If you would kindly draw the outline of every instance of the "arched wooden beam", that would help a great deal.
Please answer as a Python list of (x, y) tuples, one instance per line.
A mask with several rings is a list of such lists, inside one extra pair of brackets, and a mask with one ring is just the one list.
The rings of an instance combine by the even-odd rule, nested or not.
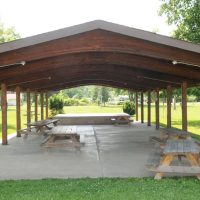
[(56, 56), (73, 53), (86, 52), (100, 52), (102, 51), (124, 53), (128, 53), (138, 55), (140, 55), (167, 60), (178, 60), (195, 64), (200, 65), (200, 61), (198, 53), (196, 53), (173, 47), (152, 42), (145, 40), (135, 38), (116, 33), (111, 32), (104, 30), (97, 29), (97, 30), (90, 31), (72, 36), (51, 41), (42, 43), (32, 46), (26, 47), (8, 52), (0, 54), (0, 65), (11, 64), (22, 60), (31, 61)]
[[(99, 65), (101, 64), (98, 64), (94, 65), (81, 65), (73, 66), (73, 69), (71, 66), (67, 66), (55, 68), (39, 72), (37, 72), (31, 73), (31, 77), (30, 79), (30, 75), (27, 70), (26, 73), (19, 73), (14, 76), (15, 77), (9, 78), (5, 80), (8, 85), (15, 85), (21, 82), (31, 82), (31, 80), (40, 80), (44, 79), (48, 77), (53, 77), (61, 74), (67, 74), (64, 76), (71, 76), (72, 73), (85, 72), (85, 71), (92, 72), (104, 71), (112, 73), (114, 73), (117, 71), (121, 73), (126, 73), (134, 77), (140, 77), (148, 80), (159, 81), (164, 82), (170, 84), (181, 84), (183, 80), (184, 79), (177, 76), (170, 75), (166, 75), (162, 73), (153, 72), (148, 70), (143, 70), (131, 67), (129, 67), (121, 65), (113, 65), (107, 64)], [(17, 68), (16, 71), (18, 71)], [(192, 80), (191, 83), (193, 83)]]
[[(43, 84), (43, 87), (45, 84), (49, 84), (52, 82), (62, 82), (77, 76), (79, 78), (86, 75), (89, 76), (94, 76), (99, 79), (106, 76), (108, 79), (113, 80), (117, 79), (118, 80), (126, 82), (136, 82), (140, 84), (148, 84), (154, 86), (160, 85), (162, 87), (166, 87), (168, 83), (169, 82), (145, 78), (141, 77), (143, 76), (138, 76), (134, 71), (130, 70), (123, 70), (119, 72), (121, 73), (116, 73), (117, 68), (112, 69), (114, 68), (109, 69), (109, 66), (99, 66), (99, 68), (97, 69), (91, 69), (89, 66), (87, 70), (83, 69), (85, 68), (79, 70), (79, 71), (73, 73), (71, 72), (68, 73), (66, 70), (66, 72), (58, 73), (55, 72), (55, 74), (49, 73), (47, 74), (43, 77), (33, 77), (36, 78), (31, 80), (29, 79), (25, 79), (25, 80), (21, 78), (20, 80), (16, 79), (20, 82), (14, 82), (17, 80), (11, 80), (7, 83), (9, 88), (16, 87), (14, 86), (19, 85), (22, 87), (31, 87), (33, 88), (35, 84)], [(177, 84), (171, 83), (173, 87), (179, 86), (179, 84)], [(11, 83), (11, 85), (8, 84)]]
[[(85, 78), (90, 79), (90, 78), (97, 79), (106, 79), (112, 81), (122, 82), (128, 85), (133, 85), (137, 86), (141, 88), (143, 87), (146, 88), (148, 87), (152, 89), (158, 87), (158, 84), (161, 88), (165, 88), (167, 85), (167, 84), (162, 82), (151, 80), (147, 80), (140, 77), (132, 77), (132, 76), (128, 74), (124, 74), (120, 73), (121, 74), (115, 73), (110, 73), (105, 71), (105, 72), (90, 73), (86, 72), (81, 72), (77, 74), (72, 74), (69, 79), (65, 77), (65, 74), (60, 75), (59, 77), (53, 78), (51, 80), (45, 79), (41, 81), (36, 81), (24, 83), (24, 82), (18, 84), (20, 87), (25, 88), (31, 88), (33, 91), (35, 88), (42, 87), (45, 91), (45, 88), (49, 86), (49, 85), (58, 84), (65, 82), (70, 82), (70, 80), (77, 80)], [(10, 89), (13, 87), (12, 86), (8, 88)]]
[[(133, 69), (144, 70), (148, 70), (148, 71), (166, 74), (168, 77), (172, 75), (171, 79), (175, 81), (175, 76), (179, 77), (183, 80), (192, 81), (200, 81), (200, 69), (193, 68), (189, 68), (183, 65), (174, 65), (170, 62), (162, 60), (158, 60), (151, 58), (121, 53), (112, 53), (102, 52), (91, 53), (83, 53), (71, 54), (56, 58), (51, 58), (28, 63), (24, 66), (19, 66), (4, 68), (0, 69), (0, 81), (5, 81), (10, 78), (13, 78), (18, 75), (24, 75), (28, 74), (31, 79), (31, 75), (35, 73), (40, 73), (54, 69), (60, 69), (65, 70), (65, 67), (71, 67), (70, 71), (79, 70), (83, 67), (92, 65), (96, 66), (105, 65), (115, 65), (132, 67)], [(74, 68), (74, 66), (79, 66), (79, 68)]]
[[(108, 80), (98, 79), (100, 80), (94, 79), (81, 79), (79, 80), (74, 80), (67, 82), (60, 84), (62, 83), (55, 85), (51, 85), (47, 88), (45, 90), (52, 91), (50, 90), (57, 91), (61, 90), (63, 89), (76, 87), (88, 85), (97, 85), (110, 87), (124, 89), (135, 91), (146, 91), (147, 89), (143, 87), (133, 86), (134, 85), (130, 86), (125, 84), (121, 82), (116, 82)], [(39, 87), (38, 90), (44, 90), (43, 88)]]

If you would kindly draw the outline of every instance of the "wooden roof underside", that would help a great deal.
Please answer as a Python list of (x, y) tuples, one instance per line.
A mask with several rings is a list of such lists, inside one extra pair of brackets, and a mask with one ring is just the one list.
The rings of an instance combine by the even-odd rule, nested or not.
[[(17, 41), (0, 45), (0, 66), (10, 65), (14, 66), (0, 67), (0, 83), (6, 83), (9, 90), (13, 90), (19, 85), (23, 90), (30, 89), (34, 91), (58, 90), (83, 85), (92, 85), (90, 84), (105, 85), (139, 91), (153, 90), (157, 88), (165, 88), (169, 84), (175, 87), (179, 87), (183, 81), (187, 81), (189, 86), (199, 85), (200, 81), (200, 48), (199, 46), (146, 32), (140, 31), (146, 38), (137, 35), (123, 34), (120, 32), (113, 32), (113, 26), (118, 26), (104, 21), (106, 27), (110, 24), (111, 30), (95, 27), (89, 30), (84, 29), (84, 25), (79, 25), (80, 30), (82, 26), (85, 31), (80, 31), (70, 35), (55, 38), (50, 40), (44, 39), (38, 42), (34, 42), (42, 36), (35, 36)], [(26, 61), (25, 66), (15, 64), (22, 61)], [(56, 32), (46, 34), (50, 39)], [(159, 42), (152, 41), (152, 37), (157, 38)], [(180, 62), (176, 65), (172, 64), (174, 60)], [(160, 42), (164, 37), (163, 41), (168, 40), (167, 44)], [(125, 27), (133, 31), (136, 29)], [(65, 30), (60, 30), (64, 35)], [(192, 46), (194, 51), (190, 50)], [(45, 38), (45, 34), (41, 37)], [(96, 22), (89, 22), (94, 24)]]

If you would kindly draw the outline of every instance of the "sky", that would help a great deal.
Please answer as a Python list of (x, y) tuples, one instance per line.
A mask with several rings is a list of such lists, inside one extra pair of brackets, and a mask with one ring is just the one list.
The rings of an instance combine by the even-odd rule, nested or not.
[(0, 0), (0, 19), (4, 24), (5, 27), (13, 26), (22, 38), (47, 32), (90, 21), (99, 19), (123, 25), (153, 32), (155, 31), (160, 34), (169, 36), (173, 27), (169, 27), (166, 22), (166, 18), (158, 16), (158, 10), (161, 4), (160, 0)]

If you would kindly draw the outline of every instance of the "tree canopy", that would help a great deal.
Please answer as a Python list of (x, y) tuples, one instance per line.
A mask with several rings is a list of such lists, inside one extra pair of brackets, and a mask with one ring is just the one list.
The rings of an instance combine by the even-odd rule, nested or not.
[[(163, 2), (160, 8), (159, 13), (160, 15), (164, 15), (167, 17), (167, 21), (169, 25), (176, 25), (177, 28), (174, 31), (172, 36), (178, 39), (180, 39), (200, 44), (200, 0), (159, 0)], [(193, 95), (196, 96), (197, 100), (200, 100), (200, 89), (199, 87), (189, 88), (188, 93), (189, 95)]]
[(198, 0), (159, 0), (163, 2), (160, 8), (159, 14), (161, 15), (165, 15), (167, 17), (167, 21), (169, 25), (174, 25), (177, 27), (173, 34), (174, 37), (180, 39), (190, 41), (196, 43), (200, 43), (200, 1)]
[(14, 27), (5, 28), (3, 23), (1, 21), (0, 24), (0, 43), (2, 43), (12, 41), (16, 39), (19, 39), (20, 37), (21, 36), (17, 33), (16, 32), (14, 28)]

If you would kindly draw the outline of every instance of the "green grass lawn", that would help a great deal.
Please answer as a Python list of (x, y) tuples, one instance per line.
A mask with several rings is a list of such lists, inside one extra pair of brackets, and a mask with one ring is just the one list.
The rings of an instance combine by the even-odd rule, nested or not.
[[(200, 135), (200, 114), (199, 116), (200, 110), (200, 104), (198, 103), (188, 103), (188, 130), (193, 133)], [(181, 129), (182, 127), (182, 119), (181, 108), (180, 104), (177, 103), (177, 106), (176, 110), (173, 110), (172, 108), (172, 125), (174, 128), (178, 128)], [(167, 115), (167, 111), (166, 104), (163, 106), (161, 103), (160, 106), (160, 122), (161, 126), (166, 126), (167, 121), (166, 117)], [(155, 107), (156, 106), (152, 105), (151, 116), (152, 121), (154, 124), (155, 120)], [(145, 122), (147, 119), (147, 106), (145, 106), (144, 109), (144, 114)], [(139, 118), (140, 116), (140, 109), (139, 111)]]
[[(67, 106), (69, 107), (64, 107), (64, 112), (72, 114), (73, 113), (116, 113), (123, 112), (122, 110), (122, 106), (105, 106), (107, 107), (99, 106)], [(196, 103), (188, 103), (188, 119), (189, 131), (193, 132), (194, 133), (200, 135), (200, 104)], [(15, 128), (16, 126), (16, 113), (15, 106), (9, 106), (8, 109), (8, 134), (16, 132)], [(180, 104), (177, 103), (177, 109), (175, 110), (172, 109), (172, 126), (177, 128), (181, 128), (181, 108)], [(164, 106), (160, 103), (160, 122), (162, 126), (166, 126), (166, 103)], [(26, 106), (24, 105), (21, 110), (22, 110), (22, 127), (25, 127), (26, 119)], [(151, 115), (152, 121), (153, 123), (155, 120), (155, 107), (156, 106), (152, 105), (152, 111)], [(145, 104), (144, 109), (144, 116), (146, 122), (147, 116), (147, 107)], [(32, 116), (32, 121), (34, 121), (34, 116)], [(1, 129), (1, 119), (0, 121), (0, 131)], [(41, 108), (38, 108), (38, 114), (40, 109)], [(1, 111), (0, 113), (0, 120), (1, 118)], [(140, 114), (140, 108), (139, 110), (139, 116)], [(34, 108), (31, 109), (34, 110)], [(37, 117), (40, 118), (40, 116)], [(0, 136), (1, 138), (1, 133)]]
[[(64, 108), (64, 112), (67, 113), (114, 113), (118, 113), (123, 112), (122, 107), (123, 106), (108, 106), (104, 107), (96, 106), (70, 106)], [(196, 103), (188, 103), (188, 119), (189, 131), (190, 131), (196, 134), (200, 135), (200, 104)], [(182, 125), (181, 118), (181, 106), (177, 102), (177, 106), (176, 110), (172, 110), (172, 125), (173, 127), (181, 129)], [(160, 103), (160, 122), (162, 126), (166, 126), (167, 120), (166, 118), (167, 114), (166, 103), (164, 106)], [(153, 124), (155, 121), (155, 107), (156, 106), (152, 105), (151, 112), (151, 117)], [(145, 104), (144, 109), (144, 119), (146, 122), (147, 118), (147, 107)], [(141, 111), (139, 106), (139, 120)]]
[[(16, 107), (14, 106), (10, 106), (9, 105), (7, 114), (8, 124), (8, 134), (15, 133), (16, 131)], [(26, 111), (26, 107), (25, 105), (21, 107), (21, 124), (22, 128), (25, 128), (26, 127), (25, 123), (26, 125), (27, 119)], [(0, 112), (0, 133), (1, 133), (1, 129), (2, 125), (1, 123), (2, 119), (1, 114), (2, 116), (1, 110)], [(40, 107), (38, 107), (38, 120), (40, 117), (39, 110), (40, 112)], [(34, 116), (31, 116), (31, 120), (34, 121)], [(35, 108), (31, 108), (32, 112), (34, 109)], [(1, 138), (1, 134), (0, 134), (0, 138)], [(44, 111), (45, 113), (45, 108)]]
[(123, 106), (104, 106), (106, 107), (102, 106), (67, 106), (69, 107), (64, 107), (64, 112), (67, 113), (71, 114), (76, 113), (119, 113), (123, 112), (122, 107)]
[(162, 180), (158, 181), (154, 180), (151, 178), (128, 178), (124, 179), (114, 178), (88, 179), (57, 179), (35, 180), (6, 181), (0, 181), (0, 199), (3, 200), (62, 200), (64, 199), (71, 200), (131, 200), (135, 199), (142, 200), (195, 200), (199, 199), (200, 195), (200, 182), (195, 178), (166, 178)]

